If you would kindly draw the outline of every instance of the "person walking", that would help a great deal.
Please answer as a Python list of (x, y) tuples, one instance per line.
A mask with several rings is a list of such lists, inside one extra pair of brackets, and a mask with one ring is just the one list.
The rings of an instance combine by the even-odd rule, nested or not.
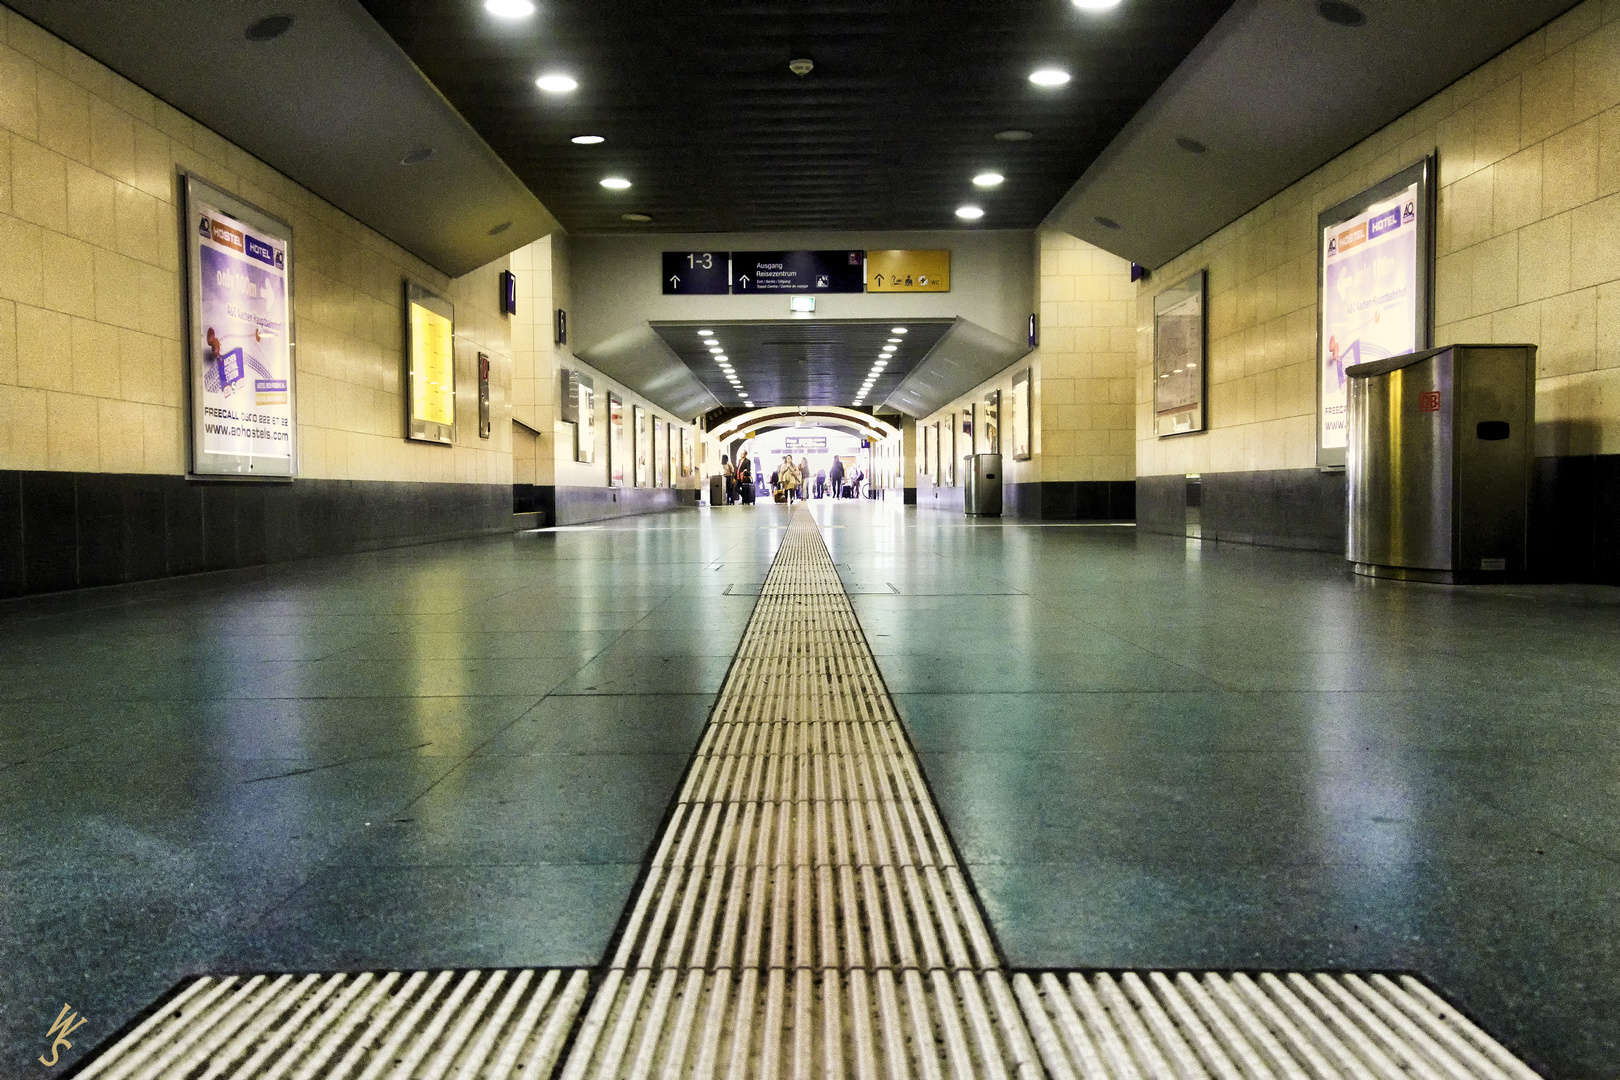
[(801, 476), (797, 467), (790, 456), (785, 456), (777, 474), (777, 482), (779, 486), (787, 495), (787, 501), (790, 505), (796, 496), (800, 494)]
[(797, 469), (800, 478), (799, 483), (799, 497), (803, 500), (807, 500), (809, 496), (810, 473), (807, 457), (801, 457), (798, 464)]
[(840, 458), (835, 457), (831, 467), (829, 477), (832, 489), (833, 499), (841, 498), (842, 486), (845, 474), (843, 464)]
[(728, 455), (722, 455), (722, 471), (724, 479), (725, 499), (726, 505), (732, 505), (735, 499), (735, 494), (737, 472), (736, 468), (730, 461)]

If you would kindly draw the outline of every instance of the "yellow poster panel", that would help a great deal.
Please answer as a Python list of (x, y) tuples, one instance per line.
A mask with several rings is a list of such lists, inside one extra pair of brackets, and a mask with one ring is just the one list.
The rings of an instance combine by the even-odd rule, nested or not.
[(950, 250), (918, 250), (892, 249), (888, 250), (868, 250), (866, 254), (867, 292), (950, 292)]
[(410, 306), (412, 355), (411, 360), (413, 419), (447, 425), (454, 424), (454, 400), (452, 324), (450, 320), (413, 302)]

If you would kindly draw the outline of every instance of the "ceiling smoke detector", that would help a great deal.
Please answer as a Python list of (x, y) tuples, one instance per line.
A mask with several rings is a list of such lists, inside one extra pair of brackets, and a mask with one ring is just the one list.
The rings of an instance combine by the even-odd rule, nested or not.
[(791, 61), (788, 66), (790, 71), (797, 76), (803, 77), (809, 74), (815, 67), (814, 61), (808, 58), (799, 58)]

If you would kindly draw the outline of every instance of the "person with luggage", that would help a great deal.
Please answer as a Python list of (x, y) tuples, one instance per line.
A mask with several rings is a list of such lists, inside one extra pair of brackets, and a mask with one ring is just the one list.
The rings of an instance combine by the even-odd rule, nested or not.
[(798, 495), (801, 500), (808, 500), (811, 477), (807, 457), (800, 457), (797, 467), (797, 472), (799, 476)]
[(736, 467), (739, 487), (739, 495), (743, 505), (753, 505), (755, 501), (754, 467), (747, 451), (743, 450), (740, 454)]
[(841, 497), (844, 477), (844, 467), (840, 458), (835, 457), (833, 461), (829, 475), (833, 498), (837, 499)]
[(728, 455), (722, 455), (722, 471), (724, 479), (725, 505), (732, 505), (736, 497), (737, 471), (735, 466), (730, 461)]

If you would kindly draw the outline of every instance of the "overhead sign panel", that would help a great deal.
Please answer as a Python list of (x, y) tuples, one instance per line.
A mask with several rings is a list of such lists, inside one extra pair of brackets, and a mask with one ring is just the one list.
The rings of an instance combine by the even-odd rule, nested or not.
[(760, 251), (731, 253), (732, 291), (738, 294), (767, 293), (858, 293), (865, 291), (865, 251), (838, 250), (834, 251)]
[(723, 295), (729, 293), (730, 273), (730, 253), (721, 251), (689, 252), (664, 251), (662, 255), (663, 295)]
[(948, 249), (926, 250), (892, 249), (888, 250), (871, 250), (866, 253), (866, 291), (871, 292), (950, 292), (950, 253)]

